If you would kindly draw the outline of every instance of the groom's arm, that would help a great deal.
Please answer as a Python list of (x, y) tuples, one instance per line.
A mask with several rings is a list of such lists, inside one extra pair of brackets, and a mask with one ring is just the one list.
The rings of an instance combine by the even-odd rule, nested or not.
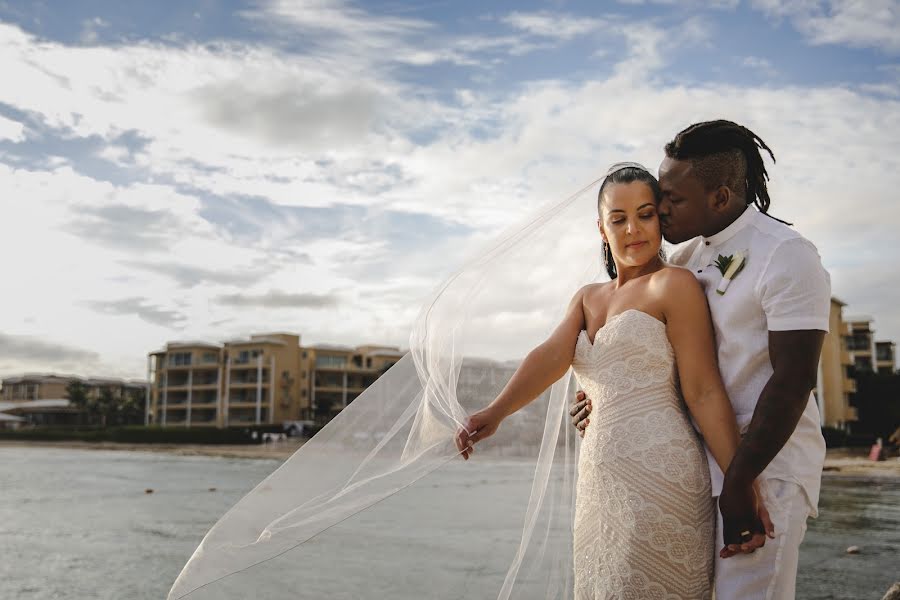
[(816, 384), (818, 364), (825, 333), (817, 330), (802, 330), (798, 331), (769, 331), (769, 351), (774, 371), (761, 394), (751, 421), (726, 474), (726, 482), (740, 486), (749, 486), (762, 472), (784, 446), (794, 431), (809, 401), (810, 393)]
[(773, 371), (757, 402), (751, 422), (726, 473), (719, 505), (722, 515), (725, 544), (740, 544), (742, 531), (759, 531), (760, 522), (748, 523), (737, 518), (745, 508), (742, 499), (747, 497), (746, 491), (781, 450), (793, 433), (810, 399), (810, 393), (816, 384), (819, 358), (825, 334), (828, 329), (830, 308), (830, 279), (814, 246), (802, 237), (783, 242), (774, 252), (758, 283), (757, 291), (767, 320), (769, 356)]
[(819, 357), (825, 332), (813, 330), (769, 331), (769, 350), (774, 371), (761, 394), (749, 426), (726, 472), (719, 504), (723, 519), (723, 536), (725, 545), (738, 544), (746, 540), (740, 533), (747, 531), (760, 532), (759, 523), (747, 521), (738, 516), (747, 512), (742, 500), (748, 496), (746, 491), (785, 445), (795, 429), (808, 403), (811, 390), (815, 387)]

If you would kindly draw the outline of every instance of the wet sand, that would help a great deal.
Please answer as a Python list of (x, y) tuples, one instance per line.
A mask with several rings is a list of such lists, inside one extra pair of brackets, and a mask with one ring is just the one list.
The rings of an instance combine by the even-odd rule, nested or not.
[(18, 441), (0, 440), (0, 447), (32, 447), (65, 448), (84, 450), (110, 450), (164, 453), (185, 456), (203, 456), (256, 459), (275, 459), (284, 460), (291, 456), (306, 440), (302, 438), (290, 438), (286, 441), (255, 445), (169, 444), (142, 444), (107, 442), (51, 441)]

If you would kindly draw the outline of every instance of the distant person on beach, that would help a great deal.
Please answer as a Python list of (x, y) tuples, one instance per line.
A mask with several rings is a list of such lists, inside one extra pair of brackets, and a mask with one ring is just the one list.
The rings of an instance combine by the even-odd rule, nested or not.
[[(829, 326), (830, 281), (814, 245), (783, 222), (767, 215), (770, 203), (761, 148), (775, 158), (768, 146), (750, 130), (727, 120), (692, 124), (668, 143), (658, 172), (663, 195), (658, 212), (665, 240), (675, 244), (686, 242), (668, 261), (691, 271), (706, 292), (716, 336), (718, 365), (741, 432), (742, 440), (727, 470), (713, 459), (710, 440), (706, 439), (713, 495), (718, 497), (719, 519), (717, 534), (719, 549), (715, 567), (717, 600), (794, 599), (799, 547), (805, 534), (807, 517), (816, 515), (825, 451), (816, 401), (812, 395), (822, 343)], [(759, 477), (762, 481), (763, 499), (774, 524), (774, 538), (752, 556), (731, 557), (751, 538), (765, 530), (761, 521), (749, 518), (750, 487)], [(570, 413), (581, 434), (595, 427), (603, 428), (609, 407), (588, 390), (587, 397), (580, 391)], [(736, 269), (727, 267), (740, 257), (744, 260)]]

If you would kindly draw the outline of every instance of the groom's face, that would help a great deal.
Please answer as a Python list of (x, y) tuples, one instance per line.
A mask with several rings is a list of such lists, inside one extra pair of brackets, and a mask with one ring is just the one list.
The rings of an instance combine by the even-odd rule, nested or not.
[(666, 241), (675, 244), (683, 242), (703, 234), (707, 229), (712, 217), (711, 205), (714, 194), (706, 190), (704, 184), (692, 172), (691, 162), (672, 159), (667, 157), (662, 162), (659, 169), (659, 181), (662, 192), (662, 199), (659, 206), (659, 214), (662, 232)]

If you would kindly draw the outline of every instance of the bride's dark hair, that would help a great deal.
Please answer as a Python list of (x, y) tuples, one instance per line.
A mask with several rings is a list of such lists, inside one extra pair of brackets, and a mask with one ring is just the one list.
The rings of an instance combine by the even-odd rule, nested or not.
[[(611, 184), (626, 184), (636, 182), (646, 183), (653, 193), (655, 203), (659, 205), (662, 197), (662, 193), (659, 182), (651, 173), (644, 169), (628, 166), (614, 171), (605, 178), (599, 190), (597, 203), (598, 213), (602, 219), (601, 208), (603, 196), (606, 187)], [(603, 258), (607, 273), (611, 279), (617, 279), (617, 269), (609, 245), (603, 241)], [(664, 250), (660, 248), (660, 258), (665, 259)]]

